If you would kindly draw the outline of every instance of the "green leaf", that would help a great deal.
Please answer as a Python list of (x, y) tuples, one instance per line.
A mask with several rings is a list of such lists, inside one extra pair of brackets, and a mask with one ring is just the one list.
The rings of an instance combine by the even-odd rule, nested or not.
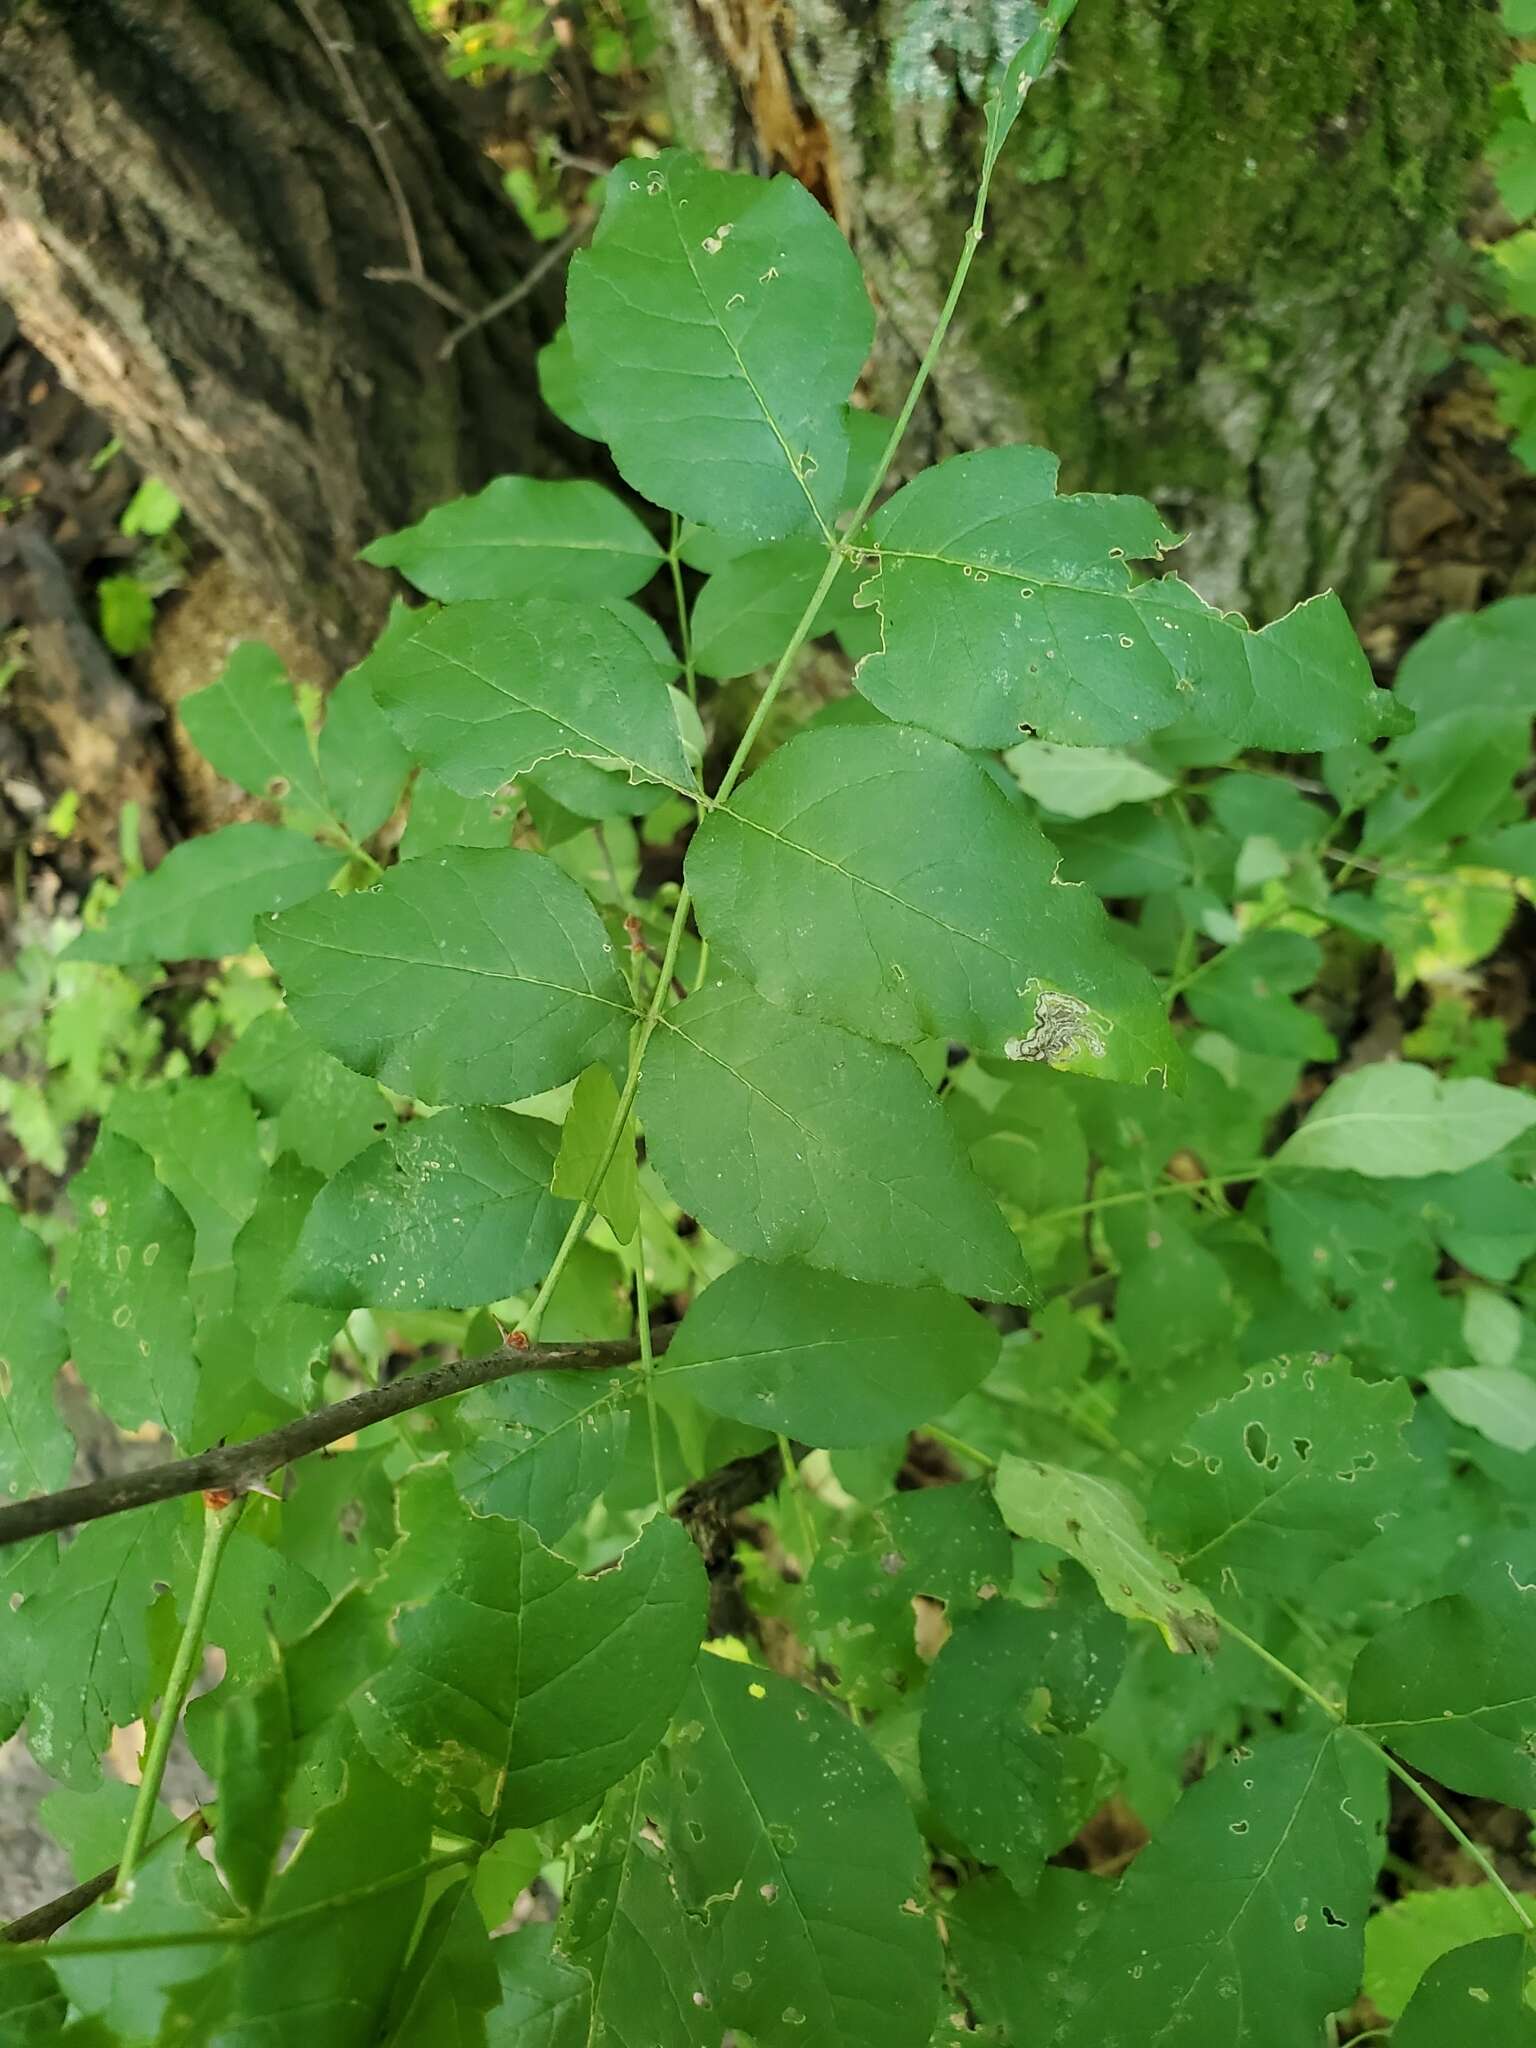
[(1216, 956), (1190, 988), (1185, 1001), (1198, 1020), (1252, 1051), (1309, 1061), (1331, 1060), (1338, 1053), (1334, 1037), (1319, 1017), (1288, 999), (1317, 982), (1323, 953), (1314, 940), (1290, 931), (1260, 931), (1243, 938)]
[(1340, 1749), (1346, 1738), (1331, 1732), (1270, 1738), (1220, 1765), (1185, 1793), (1169, 1822), (1137, 1859), (1065, 1972), (1061, 2016), (1048, 2041), (1056, 2048), (1156, 2048), (1186, 2040), (1207, 2048), (1288, 2048), (1320, 2039), (1326, 2015), (1351, 2003), (1360, 1979), (1363, 1932), (1380, 1851), (1361, 1811), (1360, 1765)]
[(1089, 1579), (1065, 1565), (1057, 1599), (1034, 1610), (1002, 1598), (958, 1619), (933, 1668), (924, 1698), (920, 1745), (923, 1781), (937, 1813), (979, 1861), (998, 1866), (1024, 1896), (1039, 1878), (1045, 1859), (1076, 1832), (1077, 1818), (1067, 1797), (1067, 1747), (1061, 1735), (1078, 1733), (1103, 1711), (1124, 1665), (1125, 1625), (1103, 1606)]
[[(652, 1825), (652, 1815), (662, 1811), (667, 1788), (658, 1781), (659, 1759), (647, 1763), (609, 1793), (591, 1838), (580, 1849), (569, 1900), (557, 1931), (555, 1955), (580, 1968), (590, 1986), (590, 2010), (585, 2012), (574, 1989), (568, 1990), (564, 2013), (548, 1993), (546, 2003), (557, 2006), (547, 2038), (551, 2048), (632, 2048), (718, 2048), (721, 2032), (718, 2015), (702, 2001), (701, 1976), (694, 1954), (694, 1928), (677, 1895), (669, 1845)], [(544, 2048), (544, 2038), (535, 2032), (527, 2043), (520, 2034), (507, 2048)]]
[(734, 1249), (773, 1262), (799, 1260), (877, 1284), (933, 1284), (994, 1300), (1026, 1300), (1031, 1284), (1017, 1243), (968, 1165), (936, 1099), (907, 1055), (775, 1008), (739, 982), (716, 982), (664, 1016), (644, 1069), (638, 1101), (650, 1156), (673, 1198)]
[(632, 607), (534, 597), (511, 607), (501, 602), (472, 602), (439, 611), (409, 634), (387, 638), (359, 671), (410, 753), (461, 796), (490, 795), (512, 779), (555, 757), (569, 756), (624, 769), (633, 781), (656, 781), (687, 792), (694, 784), (668, 684), (677, 667), (669, 651), (660, 659)]
[(165, 1576), (179, 1507), (171, 1504), (90, 1523), (63, 1549), (43, 1588), (25, 1602), (10, 1626), (31, 1702), (28, 1731), (30, 1747), (45, 1771), (64, 1783), (86, 1791), (100, 1782), (100, 1760), (114, 1728), (134, 1722), (144, 1707), (152, 1670), (147, 1616), (156, 1582)]
[(1521, 1456), (1536, 1447), (1536, 1381), (1526, 1372), (1514, 1366), (1478, 1366), (1467, 1368), (1443, 1368), (1426, 1371), (1423, 1376), (1429, 1391), (1450, 1416), (1492, 1442)]
[[(784, 541), (743, 553), (713, 573), (700, 593), (691, 616), (692, 648), (696, 672), (714, 678), (733, 678), (774, 662), (784, 650), (826, 567), (826, 548), (817, 541)], [(857, 631), (865, 622), (852, 609), (852, 573), (845, 565), (824, 599), (811, 628), (813, 636), (844, 628)]]
[(1409, 1890), (1371, 1916), (1366, 1928), (1364, 1989), (1372, 2004), (1388, 2019), (1401, 2016), (1427, 1970), (1443, 1956), (1491, 1936), (1520, 1932), (1520, 1925), (1503, 1894), (1491, 1883), (1455, 1884), (1432, 1890)]
[[(607, 1142), (619, 1104), (618, 1088), (607, 1068), (599, 1065), (588, 1068), (577, 1081), (562, 1129), (551, 1185), (556, 1195), (576, 1202), (585, 1198), (607, 1148)], [(639, 1225), (639, 1185), (632, 1123), (623, 1132), (594, 1197), (594, 1206), (611, 1228), (619, 1244), (629, 1244)]]
[[(69, 1954), (67, 1942), (49, 1959), (76, 2012), (114, 2029), (116, 2038), (132, 2042), (159, 2040), (176, 1987), (195, 1974), (208, 1951), (193, 1944), (216, 1927), (216, 1920), (199, 1895), (199, 1880), (207, 1868), (183, 1835), (146, 1857), (135, 1871), (132, 1889), (126, 1899), (93, 1904), (68, 1930), (75, 1940), (144, 1941), (144, 1947), (87, 1956)], [(186, 1946), (154, 1944), (172, 1936), (191, 1937)]]
[(1391, 699), (1378, 691), (1338, 598), (1316, 597), (1260, 632), (1250, 632), (1238, 616), (1215, 611), (1175, 579), (1132, 585), (1125, 559), (1158, 559), (1176, 540), (1151, 506), (1135, 498), (1056, 496), (1057, 459), (1039, 448), (1009, 447), (954, 457), (908, 483), (869, 523), (873, 570), (858, 599), (880, 609), (884, 644), (859, 668), (858, 686), (881, 710), (971, 747), (1010, 747), (1023, 732), (1070, 745), (1120, 746), (1196, 712), (1205, 724), (1245, 746), (1310, 751), (1393, 728)]
[(153, 640), (154, 620), (154, 599), (148, 587), (135, 575), (117, 575), (103, 578), (97, 586), (97, 600), (101, 637), (113, 654), (125, 659), (146, 650)]
[(426, 596), (452, 603), (478, 599), (626, 597), (648, 582), (663, 558), (661, 549), (628, 507), (600, 484), (584, 481), (542, 481), (516, 475), (499, 477), (478, 493), (435, 507), (417, 524), (377, 540), (362, 550), (361, 559), (376, 566), (396, 568)]
[(485, 2038), (485, 2015), (500, 2002), (500, 1979), (487, 1930), (476, 1903), (472, 1881), (467, 1878), (443, 1891), (432, 1905), (417, 1937), (406, 1975), (397, 1987), (382, 2040), (386, 2048), (441, 2048), (444, 2042), (482, 2042)]
[(572, 260), (568, 286), (568, 319), (584, 403), (626, 480), (646, 497), (704, 526), (765, 540), (818, 532), (838, 509), (850, 451), (842, 409), (871, 345), (873, 314), (857, 263), (830, 218), (803, 187), (785, 175), (769, 181), (709, 170), (683, 152), (668, 150), (651, 159), (625, 161), (611, 173), (593, 245)]
[[(0, 1952), (0, 2037), (12, 2048), (44, 2048), (60, 2039), (67, 2013), (67, 2001), (54, 1974), (38, 1948), (9, 1946)], [(87, 2040), (81, 2048), (95, 2048)]]
[(146, 476), (134, 491), (119, 519), (120, 531), (126, 536), (160, 537), (170, 532), (180, 518), (182, 509), (181, 502), (167, 485), (154, 476)]
[(1518, 1090), (1478, 1079), (1444, 1080), (1428, 1068), (1405, 1062), (1383, 1062), (1356, 1069), (1331, 1084), (1275, 1158), (1287, 1167), (1326, 1167), (1374, 1177), (1414, 1177), (1461, 1171), (1493, 1156), (1536, 1122), (1536, 1100)]
[(198, 1368), (192, 1349), (194, 1316), (187, 1289), (193, 1249), (193, 1227), (181, 1205), (156, 1177), (152, 1163), (138, 1145), (104, 1131), (71, 1191), (79, 1220), (79, 1235), (71, 1275), (67, 1320), (75, 1367), (105, 1412), (123, 1428), (133, 1430), (150, 1420), (162, 1424), (172, 1436), (182, 1440), (190, 1427), (198, 1389)]
[(1128, 1618), (1153, 1621), (1172, 1650), (1188, 1651), (1208, 1646), (1215, 1626), (1199, 1592), (1183, 1582), (1175, 1565), (1147, 1542), (1134, 1501), (1117, 1484), (1098, 1476), (1007, 1455), (1000, 1461), (994, 1480), (994, 1493), (1006, 1524), (1018, 1535), (1051, 1545), (1077, 1559), (1092, 1575), (1108, 1608)]
[(1415, 1404), (1408, 1386), (1400, 1381), (1369, 1385), (1353, 1376), (1346, 1364), (1283, 1360), (1250, 1372), (1241, 1391), (1196, 1418), (1156, 1483), (1148, 1520), (1183, 1569), (1208, 1586), (1233, 1585), (1248, 1593), (1304, 1595), (1324, 1567), (1360, 1548), (1401, 1513), (1403, 1500), (1411, 1493), (1414, 1462), (1403, 1440)]
[(266, 1177), (255, 1110), (244, 1088), (229, 1073), (216, 1072), (116, 1092), (107, 1125), (112, 1134), (129, 1140), (151, 1156), (159, 1179), (186, 1211), (196, 1233), (195, 1275), (229, 1267), (236, 1235), (255, 1208)]
[(668, 1349), (661, 1368), (669, 1385), (681, 1373), (688, 1392), (712, 1412), (820, 1446), (839, 1447), (884, 1443), (945, 1412), (984, 1380), (998, 1358), (999, 1334), (989, 1322), (956, 1298), (938, 1291), (874, 1286), (792, 1265), (775, 1267), (748, 1263), (725, 1272), (694, 1302)]
[[(1072, 1061), (1098, 1074), (1135, 1081), (1168, 1068), (1175, 1051), (1161, 1001), (1149, 976), (1119, 951), (1101, 904), (1085, 889), (1056, 885), (1057, 851), (976, 760), (911, 727), (880, 726), (809, 733), (781, 748), (725, 805), (710, 811), (689, 848), (686, 870), (704, 936), (772, 1001), (886, 1041), (954, 1038), (999, 1055)], [(906, 828), (920, 818), (923, 828), (915, 843)]]
[(347, 1757), (345, 1796), (322, 1812), (271, 1889), (267, 1918), (300, 1915), (294, 1924), (237, 1947), (226, 1962), (188, 1996), (201, 1992), (224, 2024), (190, 2036), (258, 2048), (269, 2043), (312, 2040), (329, 2048), (374, 2048), (421, 1911), (424, 1883), (419, 1871), (430, 1852), (430, 1815), (418, 1792), (377, 1769), (366, 1754), (354, 1749)]
[(1111, 1886), (1080, 1871), (1050, 1866), (1025, 1902), (1001, 1876), (989, 1875), (965, 1883), (945, 1904), (952, 1967), (978, 2023), (998, 2030), (999, 2040), (1026, 2043), (1038, 2032), (1041, 2015), (1052, 2005), (1063, 1969), (1095, 1923), (1112, 1894)]
[(541, 399), (551, 412), (575, 432), (593, 440), (602, 440), (602, 430), (587, 409), (583, 376), (577, 365), (569, 327), (561, 325), (551, 342), (539, 350), (536, 359), (536, 372)]
[[(487, 1816), (492, 1836), (563, 1814), (608, 1788), (655, 1746), (672, 1715), (701, 1635), (706, 1598), (702, 1566), (681, 1526), (663, 1516), (650, 1522), (616, 1568), (584, 1580), (519, 1523), (460, 1512), (450, 1537), (452, 1560), (438, 1589), (422, 1605), (405, 1609), (396, 1621), (398, 1652), (354, 1708), (366, 1743), (401, 1781), (423, 1783)], [(441, 1508), (441, 1493), (425, 1496), (420, 1512)]]
[(775, 1674), (705, 1654), (679, 1709), (670, 1751), (672, 1824), (669, 1839), (684, 1903), (701, 1918), (700, 1950), (714, 2024), (742, 2030), (763, 2048), (809, 2041), (846, 2044), (846, 2048), (927, 2048), (938, 2002), (940, 1947), (932, 1918), (922, 1909), (927, 1889), (926, 1857), (902, 1790), (866, 1739), (831, 1703)]
[(553, 1948), (556, 1929), (548, 1923), (528, 1925), (491, 1945), (500, 1985), (500, 2001), (487, 2023), (485, 2048), (589, 2048), (592, 1984), (586, 1972), (563, 1961)]
[(1173, 781), (1159, 770), (1124, 752), (1086, 747), (1062, 746), (1041, 740), (1028, 740), (1007, 750), (1003, 760), (1021, 789), (1053, 814), (1076, 820), (1093, 817), (1123, 804), (1148, 801), (1173, 789)]
[(204, 1321), (198, 1332), (195, 1349), (205, 1372), (238, 1400), (243, 1379), (257, 1384), (294, 1409), (306, 1407), (312, 1363), (327, 1352), (341, 1320), (340, 1310), (317, 1308), (291, 1298), (286, 1276), (306, 1219), (323, 1184), (320, 1176), (285, 1154), (274, 1164), (254, 1211), (233, 1243), (234, 1293), (230, 1311)]
[(341, 856), (297, 832), (256, 823), (237, 823), (177, 845), (151, 872), (131, 880), (101, 928), (83, 932), (68, 948), (69, 959), (123, 964), (143, 961), (222, 957), (247, 950), (253, 944), (253, 923), (260, 913), (287, 909), (324, 889), (337, 870)]
[(327, 698), (325, 721), (318, 740), (318, 760), (330, 810), (354, 838), (364, 840), (388, 820), (400, 798), (411, 767), (410, 756), (379, 709), (365, 675), (356, 668), (343, 677)]
[(1481, 1562), (1461, 1589), (1414, 1608), (1367, 1643), (1356, 1662), (1349, 1693), (1349, 1719), (1411, 1764), (1459, 1792), (1521, 1806), (1536, 1805), (1536, 1585), (1523, 1584), (1512, 1562), (1498, 1557)]
[(627, 988), (597, 914), (580, 888), (545, 858), (526, 852), (464, 849), (411, 861), (390, 871), (378, 887), (343, 898), (328, 896), (263, 925), (262, 942), (281, 977), (298, 1024), (346, 1064), (429, 1103), (495, 1103), (524, 1097), (568, 1081), (594, 1060), (622, 1061), (631, 1017)]
[(219, 773), (253, 794), (291, 803), (323, 819), (330, 807), (310, 737), (282, 661), (270, 647), (250, 640), (237, 647), (214, 684), (183, 699), (178, 712), (193, 743)]
[(549, 1125), (497, 1109), (461, 1109), (407, 1122), (348, 1163), (318, 1195), (305, 1222), (287, 1282), (300, 1299), (342, 1307), (469, 1308), (501, 1300), (541, 1277), (552, 1260), (572, 1209), (548, 1191), (556, 1144)]
[(921, 1684), (925, 1669), (914, 1636), (914, 1599), (920, 1595), (945, 1604), (951, 1620), (992, 1598), (1012, 1580), (1013, 1545), (989, 1490), (977, 1481), (895, 1493), (850, 1527), (836, 1531), (818, 1552), (807, 1583), (807, 1613), (811, 1642), (820, 1661), (836, 1672), (839, 1692), (856, 1708), (888, 1708)]
[(1392, 2034), (1393, 2048), (1444, 2048), (1447, 2042), (1476, 2040), (1477, 2048), (1532, 2048), (1536, 2041), (1536, 2014), (1526, 1996), (1532, 1968), (1532, 1951), (1525, 1935), (1511, 1934), (1459, 1947), (1434, 1962)]
[(13, 1209), (0, 1206), (0, 1492), (8, 1499), (54, 1490), (68, 1482), (75, 1447), (54, 1403), (56, 1377), (68, 1354), (69, 1345), (44, 1246)]
[(620, 1472), (629, 1430), (629, 1400), (638, 1390), (634, 1373), (603, 1374), (581, 1371), (518, 1376), (466, 1396), (459, 1413), (473, 1440), (454, 1458), (453, 1473), (463, 1499), (478, 1512), (526, 1522), (544, 1545), (556, 1546), (572, 1529)]
[(393, 1117), (377, 1086), (347, 1068), (303, 1034), (285, 1009), (260, 1016), (222, 1059), (220, 1072), (240, 1081), (272, 1124), (276, 1151), (287, 1151), (327, 1180), (386, 1129)]

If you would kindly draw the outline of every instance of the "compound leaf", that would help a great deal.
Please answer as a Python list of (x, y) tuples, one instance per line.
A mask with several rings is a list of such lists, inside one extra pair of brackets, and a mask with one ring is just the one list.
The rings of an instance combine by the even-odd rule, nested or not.
[(936, 1284), (956, 1292), (1007, 1302), (1028, 1298), (1030, 1283), (1021, 1252), (991, 1199), (966, 1163), (958, 1140), (917, 1068), (905, 1054), (774, 1007), (743, 983), (721, 980), (667, 1014), (646, 1062), (638, 1099), (650, 1156), (672, 1196), (739, 1252), (774, 1262), (798, 1260), (877, 1284)]
[(911, 727), (882, 726), (805, 734), (782, 748), (701, 826), (689, 849), (686, 869), (704, 936), (772, 1001), (889, 1042), (951, 1037), (993, 1053), (1068, 1061), (1100, 1076), (1136, 1082), (1171, 1065), (1175, 1049), (1162, 1004), (1148, 973), (1120, 952), (1101, 904), (1088, 889), (1056, 882), (1057, 850), (975, 759)]
[(653, 159), (625, 161), (611, 173), (593, 246), (572, 260), (568, 289), (568, 321), (586, 409), (611, 447), (619, 472), (644, 496), (703, 526), (766, 540), (824, 530), (838, 508), (850, 450), (842, 409), (871, 345), (873, 312), (858, 265), (831, 219), (800, 184), (784, 175), (770, 181), (710, 170), (684, 152), (668, 150)]
[(300, 1025), (349, 1066), (430, 1103), (496, 1103), (524, 1097), (569, 1080), (594, 1059), (622, 1060), (631, 1016), (627, 988), (597, 914), (577, 884), (540, 855), (511, 850), (460, 849), (414, 860), (391, 870), (377, 887), (345, 897), (326, 897), (264, 925), (261, 936)]

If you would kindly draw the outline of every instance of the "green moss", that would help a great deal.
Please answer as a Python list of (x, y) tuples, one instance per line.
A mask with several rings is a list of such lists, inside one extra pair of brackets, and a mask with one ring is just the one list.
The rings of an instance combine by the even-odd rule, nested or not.
[(1040, 434), (1062, 455), (1067, 484), (1158, 492), (1172, 481), (1195, 492), (1220, 488), (1232, 471), (1229, 451), (1213, 447), (1189, 384), (1195, 370), (1279, 391), (1323, 335), (1379, 338), (1397, 309), (1422, 289), (1440, 232), (1453, 221), (1483, 132), (1497, 54), (1495, 15), (1474, 0), (1299, 0), (1123, 0), (1076, 10), (1064, 60), (1031, 96), (1017, 153), (1005, 160), (967, 306), (967, 330), (984, 361), (1017, 384)]

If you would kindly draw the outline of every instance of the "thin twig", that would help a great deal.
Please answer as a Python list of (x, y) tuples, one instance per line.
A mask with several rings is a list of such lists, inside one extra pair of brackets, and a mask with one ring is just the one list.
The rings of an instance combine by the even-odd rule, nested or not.
[[(224, 1488), (237, 1490), (294, 1461), (380, 1421), (524, 1372), (609, 1370), (630, 1364), (640, 1355), (637, 1339), (604, 1342), (504, 1348), (477, 1359), (449, 1362), (371, 1388), (246, 1441), (0, 1507), (0, 1547), (60, 1529), (195, 1492)], [(672, 1333), (670, 1326), (654, 1332), (654, 1350), (661, 1351)]]
[(447, 361), (462, 341), (475, 331), (509, 311), (533, 292), (544, 278), (587, 234), (594, 218), (590, 210), (583, 209), (567, 232), (535, 261), (517, 285), (477, 313), (469, 316), (446, 337), (439, 350), (439, 360)]
[[(345, 46), (328, 33), (312, 0), (297, 0), (297, 5), (332, 70), (355, 124), (365, 136), (395, 210), (407, 264), (397, 280), (415, 285), (448, 310), (462, 317), (467, 310), (462, 302), (427, 276), (415, 221), (397, 171), (381, 139), (383, 124), (375, 124), (343, 54)], [(383, 274), (372, 270), (365, 274), (378, 278)]]
[[(45, 1940), (76, 1918), (105, 1895), (116, 1882), (119, 1866), (114, 1864), (0, 1928), (0, 1943), (19, 1943)], [(196, 1842), (209, 1832), (207, 1822), (200, 1809), (184, 1821), (177, 1822), (147, 1845), (153, 1851), (179, 1832), (187, 1831), (189, 1841)]]

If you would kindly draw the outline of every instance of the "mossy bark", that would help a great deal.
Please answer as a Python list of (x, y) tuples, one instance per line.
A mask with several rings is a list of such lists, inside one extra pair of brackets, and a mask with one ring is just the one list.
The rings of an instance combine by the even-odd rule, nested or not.
[[(547, 315), (530, 303), (472, 334), (445, 363), (438, 352), (456, 325), (518, 284), (531, 248), (458, 116), (404, 0), (0, 0), (0, 278), (24, 331), (120, 435), (138, 462), (167, 481), (244, 582), (286, 616), (333, 670), (363, 650), (387, 596), (385, 580), (353, 560), (366, 539), (501, 471), (528, 466), (538, 407), (531, 359)], [(422, 283), (400, 279), (417, 249)]]
[[(936, 376), (912, 459), (1011, 439), (1042, 441), (1062, 457), (1064, 487), (1145, 493), (1191, 534), (1180, 565), (1209, 597), (1267, 618), (1326, 584), (1354, 593), (1373, 549), (1380, 494), (1402, 444), (1407, 407), (1435, 322), (1467, 170), (1480, 148), (1499, 42), (1491, 0), (1081, 0), (1053, 69), (1032, 94), (997, 175), (991, 218), (956, 336)], [(883, 315), (872, 395), (893, 404), (928, 334), (970, 210), (985, 76), (1027, 33), (1034, 9), (1018, 0), (796, 0), (791, 11), (748, 0), (662, 0), (675, 108), (684, 140), (723, 160), (791, 169), (818, 190), (854, 238)]]

